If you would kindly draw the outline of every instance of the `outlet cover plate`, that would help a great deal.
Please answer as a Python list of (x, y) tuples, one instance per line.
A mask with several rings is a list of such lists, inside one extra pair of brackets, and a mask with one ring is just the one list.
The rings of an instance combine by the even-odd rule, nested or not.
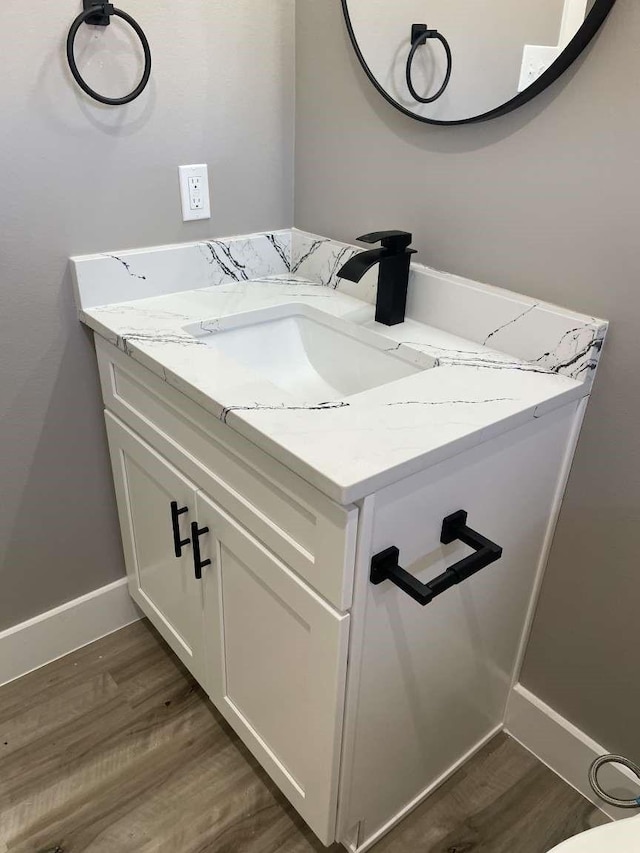
[[(207, 164), (196, 164), (179, 166), (180, 189), (182, 205), (183, 221), (202, 220), (211, 218), (209, 185)], [(194, 187), (199, 188), (194, 194)], [(193, 181), (194, 177), (199, 180)]]

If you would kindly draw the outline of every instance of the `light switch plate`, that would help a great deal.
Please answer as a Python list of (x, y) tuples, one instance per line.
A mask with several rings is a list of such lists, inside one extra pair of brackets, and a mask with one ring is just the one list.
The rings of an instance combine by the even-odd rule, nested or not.
[(211, 219), (208, 174), (208, 168), (206, 164), (196, 164), (179, 166), (180, 187), (182, 204), (183, 221)]

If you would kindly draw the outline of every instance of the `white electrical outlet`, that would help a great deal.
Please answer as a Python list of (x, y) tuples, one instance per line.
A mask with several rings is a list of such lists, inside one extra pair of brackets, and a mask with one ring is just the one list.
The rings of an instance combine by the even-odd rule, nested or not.
[(525, 45), (523, 53), (523, 57), (518, 91), (523, 91), (535, 82), (553, 63), (558, 57), (561, 51), (558, 47), (554, 46), (534, 45)]
[(179, 171), (183, 218), (184, 221), (200, 220), (211, 218), (208, 173), (208, 168), (206, 164), (180, 166)]

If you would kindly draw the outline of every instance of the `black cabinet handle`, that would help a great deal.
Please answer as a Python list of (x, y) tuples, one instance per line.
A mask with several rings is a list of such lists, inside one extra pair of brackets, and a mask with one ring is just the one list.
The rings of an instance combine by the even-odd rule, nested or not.
[(210, 559), (202, 561), (201, 557), (200, 542), (200, 536), (209, 533), (209, 527), (199, 528), (197, 522), (193, 522), (191, 525), (195, 574), (197, 580), (202, 580), (202, 569), (212, 564)]
[(175, 555), (177, 559), (182, 557), (182, 548), (191, 543), (189, 538), (182, 540), (180, 536), (179, 516), (188, 512), (188, 507), (184, 507), (178, 508), (178, 503), (174, 500), (171, 504), (171, 515), (173, 535)]
[(482, 569), (501, 558), (503, 551), (501, 547), (467, 526), (467, 512), (460, 510), (444, 519), (440, 540), (444, 545), (459, 540), (474, 549), (475, 553), (463, 559), (427, 584), (422, 583), (398, 565), (399, 551), (395, 546), (389, 548), (372, 557), (370, 579), (372, 584), (377, 585), (389, 580), (424, 607), (439, 595), (470, 577)]

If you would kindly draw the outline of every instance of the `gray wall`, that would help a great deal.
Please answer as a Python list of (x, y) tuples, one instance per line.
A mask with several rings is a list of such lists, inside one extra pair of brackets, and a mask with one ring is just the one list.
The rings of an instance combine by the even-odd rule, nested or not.
[(523, 674), (524, 685), (605, 745), (640, 759), (638, 644), (640, 529), (640, 408), (638, 372), (640, 320), (640, 255), (638, 234), (640, 187), (640, 50), (640, 6), (636, 0), (619, 0), (604, 30), (584, 58), (558, 84), (522, 110), (489, 124), (457, 128), (429, 128), (402, 116), (385, 103), (366, 80), (347, 41), (338, 1), (297, 0), (297, 47), (296, 226), (351, 241), (359, 234), (389, 227), (413, 230), (422, 260), (431, 265), (556, 302), (584, 312), (609, 318), (613, 325), (586, 422), (558, 530)]
[[(82, 7), (79, 0), (46, 3), (46, 12), (20, 0), (2, 0), (0, 7), (0, 79), (0, 484), (0, 630), (118, 578), (123, 568), (92, 347), (88, 336), (76, 320), (66, 263), (69, 255), (289, 226), (292, 220), (293, 74), (294, 0), (235, 0), (234, 4), (195, 0), (178, 5), (172, 0), (137, 0), (131, 12), (144, 25), (153, 50), (154, 68), (151, 86), (139, 101), (125, 108), (103, 108), (89, 101), (73, 84), (65, 66), (63, 47), (69, 25)], [(94, 83), (122, 92), (136, 73), (125, 29), (114, 23), (109, 33), (83, 32), (77, 49)], [(208, 161), (213, 187), (211, 222), (182, 224), (179, 203), (177, 165)]]

